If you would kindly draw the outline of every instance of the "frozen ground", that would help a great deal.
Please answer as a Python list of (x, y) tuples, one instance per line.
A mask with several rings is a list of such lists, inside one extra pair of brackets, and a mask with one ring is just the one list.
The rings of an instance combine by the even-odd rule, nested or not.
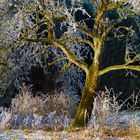
[(123, 140), (120, 138), (121, 139), (117, 138), (103, 138), (99, 136), (95, 136), (97, 137), (91, 135), (91, 133), (89, 136), (88, 132), (84, 131), (84, 133), (78, 132), (69, 132), (65, 131), (59, 132), (52, 132), (38, 131), (30, 132), (32, 133), (23, 132), (20, 130), (12, 130), (10, 131), (0, 132), (0, 140)]
[[(116, 138), (110, 137), (106, 138), (104, 135), (104, 139), (101, 135), (96, 134), (96, 131), (93, 135), (93, 132), (87, 130), (81, 131), (72, 132), (64, 131), (57, 132), (55, 131), (51, 131), (51, 132), (39, 130), (38, 131), (32, 130), (23, 130), (17, 129), (19, 130), (12, 129), (14, 130), (4, 130), (6, 131), (0, 130), (0, 140), (126, 140), (122, 138)], [(127, 122), (132, 118), (136, 118), (138, 125), (140, 124), (140, 112), (127, 112), (123, 113), (120, 113), (119, 120), (121, 124), (126, 125), (127, 125)], [(111, 122), (112, 118), (108, 118), (108, 123), (111, 124)], [(133, 140), (135, 140), (134, 138)]]

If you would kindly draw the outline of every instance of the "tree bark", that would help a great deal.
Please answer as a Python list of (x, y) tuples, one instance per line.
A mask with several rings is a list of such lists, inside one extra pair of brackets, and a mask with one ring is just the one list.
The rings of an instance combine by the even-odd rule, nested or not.
[(73, 121), (72, 127), (82, 127), (86, 126), (87, 123), (91, 115), (93, 106), (94, 99), (96, 95), (97, 87), (98, 89), (99, 79), (99, 72), (100, 62), (100, 58), (102, 47), (102, 39), (101, 41), (98, 37), (95, 41), (94, 39), (94, 44), (96, 49), (95, 52), (93, 62), (91, 66), (86, 74), (86, 79), (84, 87), (82, 92), (82, 96), (81, 101), (77, 110), (77, 112)]
[(91, 115), (93, 106), (94, 96), (96, 95), (95, 93), (97, 89), (98, 82), (98, 78), (97, 77), (94, 73), (90, 73), (86, 79), (85, 85), (83, 90), (82, 92), (82, 96), (81, 101), (77, 110), (77, 112), (75, 118), (74, 118), (72, 126), (75, 127), (82, 127), (86, 126), (87, 123)]

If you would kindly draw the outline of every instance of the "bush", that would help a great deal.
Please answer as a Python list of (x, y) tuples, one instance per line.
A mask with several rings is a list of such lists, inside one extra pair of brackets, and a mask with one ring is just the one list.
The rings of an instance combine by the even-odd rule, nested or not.
[[(118, 99), (121, 94), (120, 92), (116, 97), (113, 89), (108, 90), (106, 87), (106, 91), (100, 91), (97, 95), (94, 101), (92, 113), (91, 117), (89, 121), (88, 126), (89, 128), (93, 128), (94, 130), (99, 131), (103, 130), (109, 127), (110, 128), (117, 128), (128, 127), (128, 126), (132, 127), (131, 123), (130, 123), (132, 119), (136, 121), (138, 118), (138, 116), (130, 115), (135, 113), (134, 112), (134, 111), (137, 112), (137, 108), (139, 92), (137, 95), (133, 94), (127, 99), (124, 101), (123, 102), (118, 100)], [(131, 107), (129, 103), (127, 104), (128, 99), (129, 100), (133, 100), (130, 102), (134, 102), (133, 103)], [(128, 110), (123, 110), (121, 109), (125, 106), (130, 107), (126, 109)]]
[[(8, 113), (11, 114), (6, 116), (11, 116), (7, 119), (9, 120), (13, 120), (9, 122), (13, 124), (9, 125), (16, 128), (49, 128), (47, 127), (52, 128), (58, 129), (56, 128), (62, 128), (67, 127), (70, 123), (74, 114), (75, 114), (77, 106), (78, 101), (78, 97), (76, 96), (70, 98), (67, 94), (63, 92), (59, 93), (55, 92), (57, 93), (50, 95), (47, 94), (47, 95), (40, 94), (39, 96), (33, 96), (32, 91), (31, 93), (31, 88), (24, 85), (23, 85), (20, 90), (19, 93), (12, 101), (11, 107), (8, 112), (3, 109), (2, 111), (1, 120), (3, 123), (7, 123), (7, 121), (3, 121), (4, 118), (2, 117), (5, 117), (4, 113)], [(3, 128), (7, 128), (7, 125), (2, 124)]]
[[(31, 87), (26, 87), (28, 86), (23, 85), (20, 90), (18, 95), (12, 101), (12, 103), (11, 108), (7, 109), (3, 109), (1, 110), (0, 119), (0, 128), (3, 129), (15, 128), (30, 129), (46, 129), (61, 130), (65, 128), (69, 128), (70, 125), (73, 117), (76, 112), (77, 105), (79, 101), (77, 96), (70, 97), (65, 93), (63, 92), (57, 93), (50, 95), (46, 94), (46, 95), (41, 94), (37, 96), (33, 96), (31, 91)], [(132, 135), (137, 133), (140, 129), (138, 125), (138, 116), (137, 114), (133, 115), (129, 115), (131, 114), (127, 110), (122, 112), (121, 107), (126, 103), (124, 102), (120, 104), (119, 105), (117, 98), (119, 97), (115, 97), (113, 93), (113, 96), (110, 96), (111, 93), (114, 92), (111, 88), (111, 90), (106, 89), (106, 91), (101, 91), (97, 95), (94, 101), (92, 113), (91, 117), (86, 128), (88, 130), (99, 133), (105, 135), (122, 135), (122, 133), (126, 134), (130, 134), (130, 130)], [(115, 130), (116, 134), (114, 132)]]

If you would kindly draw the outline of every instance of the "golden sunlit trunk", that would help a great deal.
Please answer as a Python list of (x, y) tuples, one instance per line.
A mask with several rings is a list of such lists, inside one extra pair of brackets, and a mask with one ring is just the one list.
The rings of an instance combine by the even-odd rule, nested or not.
[[(82, 93), (82, 97), (81, 101), (77, 110), (77, 113), (74, 119), (73, 123), (73, 127), (81, 127), (85, 126), (85, 125), (90, 117), (92, 111), (94, 98), (95, 92), (97, 88), (97, 84), (98, 86), (97, 81), (98, 81), (97, 76), (96, 77), (93, 73), (92, 75), (89, 75), (89, 77), (87, 77), (85, 85)], [(93, 79), (90, 78), (92, 77)], [(95, 76), (92, 76), (93, 75)]]
[(96, 42), (95, 40), (96, 50), (94, 56), (93, 63), (91, 67), (89, 69), (88, 73), (86, 73), (86, 79), (83, 91), (82, 92), (82, 96), (81, 101), (77, 110), (77, 112), (75, 118), (74, 118), (72, 126), (75, 127), (82, 127), (86, 125), (91, 115), (93, 106), (94, 99), (96, 95), (97, 88), (99, 83), (99, 66), (101, 65), (99, 65), (101, 50), (101, 40), (99, 39), (98, 38)]

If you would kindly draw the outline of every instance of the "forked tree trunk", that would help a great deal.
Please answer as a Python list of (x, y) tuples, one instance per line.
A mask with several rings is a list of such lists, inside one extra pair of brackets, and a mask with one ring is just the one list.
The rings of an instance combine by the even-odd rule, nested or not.
[(73, 122), (72, 126), (75, 127), (82, 127), (86, 125), (89, 118), (90, 118), (92, 111), (94, 99), (95, 98), (99, 80), (99, 74), (98, 76), (100, 64), (100, 57), (102, 49), (102, 39), (101, 41), (98, 37), (98, 39), (94, 40), (94, 44), (96, 48), (92, 65), (89, 69), (88, 73), (86, 73), (86, 79), (83, 91), (82, 92), (82, 96), (81, 101), (77, 110), (77, 112), (73, 121)]

